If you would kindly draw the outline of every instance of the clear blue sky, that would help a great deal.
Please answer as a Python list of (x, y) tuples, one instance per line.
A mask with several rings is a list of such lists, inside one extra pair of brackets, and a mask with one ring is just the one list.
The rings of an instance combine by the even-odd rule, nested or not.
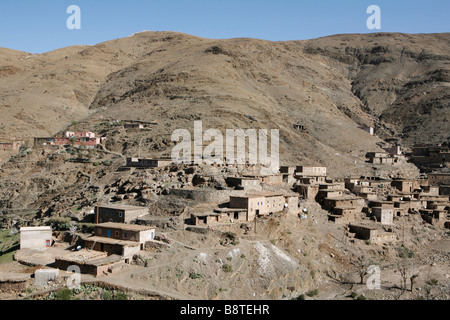
[[(411, 0), (319, 0), (313, 1), (289, 0), (138, 0), (0, 0), (0, 46), (35, 53), (40, 53), (71, 45), (92, 44), (123, 37), (145, 30), (158, 31), (177, 31), (202, 37), (220, 39), (224, 38), (249, 37), (270, 40), (300, 40), (345, 33), (395, 32), (414, 33), (429, 33), (450, 32), (450, 0), (429, 0), (425, 1)], [(69, 5), (78, 5), (81, 9), (81, 30), (69, 30), (65, 24), (69, 16), (66, 12)], [(370, 30), (365, 26), (369, 15), (366, 11), (369, 5), (378, 5), (381, 9), (381, 30)]]

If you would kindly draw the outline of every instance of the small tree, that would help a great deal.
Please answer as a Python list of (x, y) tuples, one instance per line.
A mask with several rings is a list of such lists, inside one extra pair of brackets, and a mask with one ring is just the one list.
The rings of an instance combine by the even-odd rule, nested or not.
[(359, 258), (358, 256), (355, 260), (351, 261), (351, 265), (352, 264), (357, 268), (360, 278), (360, 284), (364, 284), (364, 278), (367, 273), (367, 270), (370, 264), (368, 260), (365, 257), (361, 256)]
[(404, 260), (399, 261), (397, 265), (398, 269), (399, 272), (402, 279), (402, 292), (406, 291), (407, 289), (407, 283), (409, 267), (407, 261), (406, 263), (406, 259), (402, 259)]
[(419, 274), (414, 274), (410, 277), (411, 287), (411, 293), (413, 290), (413, 288), (416, 282), (418, 275)]

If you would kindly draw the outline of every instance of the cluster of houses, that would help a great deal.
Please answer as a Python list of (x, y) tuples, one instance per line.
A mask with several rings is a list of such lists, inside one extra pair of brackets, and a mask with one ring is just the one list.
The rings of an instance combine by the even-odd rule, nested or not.
[[(342, 180), (329, 179), (326, 166), (281, 166), (278, 173), (269, 175), (256, 174), (228, 175), (225, 180), (228, 188), (238, 191), (229, 196), (229, 203), (222, 204), (210, 212), (192, 213), (190, 217), (191, 224), (200, 227), (218, 226), (227, 224), (252, 222), (261, 217), (283, 214), (301, 217), (301, 200), (316, 201), (324, 210), (328, 211), (328, 220), (334, 223), (343, 225), (348, 237), (361, 239), (376, 243), (396, 240), (398, 236), (379, 227), (392, 225), (396, 219), (413, 214), (419, 215), (425, 222), (441, 227), (449, 227), (448, 217), (450, 208), (450, 174), (429, 174), (427, 179), (382, 179), (374, 177), (349, 177)], [(147, 243), (155, 240), (155, 227), (138, 225), (133, 222), (150, 213), (148, 208), (121, 204), (100, 205), (95, 212), (95, 235), (83, 238), (84, 248), (82, 252), (77, 251), (55, 259), (56, 268), (64, 269), (72, 265), (78, 265), (83, 272), (97, 276), (113, 272), (130, 262), (135, 254), (144, 249)], [(44, 248), (52, 245), (52, 231), (47, 227), (21, 228), (21, 247), (36, 248)], [(167, 158), (155, 159), (128, 158), (125, 166), (141, 168), (160, 168), (172, 165), (172, 160)], [(90, 133), (66, 132), (65, 137), (56, 139), (99, 139)], [(373, 159), (395, 158), (379, 153), (373, 153)]]
[(436, 169), (443, 168), (441, 167), (445, 166), (449, 167), (450, 159), (450, 149), (448, 143), (444, 143), (440, 144), (417, 144), (413, 146), (408, 154), (408, 156), (414, 164), (422, 170), (422, 172), (431, 172)]
[[(131, 223), (138, 218), (148, 214), (148, 208), (134, 206), (115, 204), (108, 204), (97, 207), (96, 217), (97, 223), (95, 226), (95, 234), (82, 239), (84, 249), (74, 251), (62, 256), (55, 257), (55, 267), (61, 270), (66, 270), (70, 266), (76, 266), (80, 268), (81, 273), (97, 276), (105, 275), (120, 270), (124, 265), (129, 264), (135, 254), (144, 249), (147, 242), (154, 241), (156, 233), (156, 227), (152, 226), (144, 226)], [(52, 228), (48, 226), (43, 227), (24, 227), (20, 229), (20, 249), (43, 249), (53, 246)]]
[(26, 145), (27, 143), (26, 141), (22, 140), (13, 140), (15, 141), (1, 142), (0, 143), (0, 150), (5, 151), (10, 151), (19, 150), (21, 147)]
[(98, 145), (102, 143), (106, 138), (104, 137), (96, 137), (95, 133), (89, 131), (85, 131), (73, 132), (68, 131), (60, 136), (53, 137), (47, 138), (34, 138), (34, 146), (72, 146), (76, 148), (83, 147), (90, 149), (94, 149)]

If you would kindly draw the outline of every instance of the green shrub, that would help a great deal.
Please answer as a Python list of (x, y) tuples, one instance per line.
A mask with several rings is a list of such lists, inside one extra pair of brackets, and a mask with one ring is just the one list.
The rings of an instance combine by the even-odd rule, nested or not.
[(119, 292), (114, 295), (114, 300), (128, 300), (128, 295), (126, 293), (122, 292)]
[(192, 272), (189, 274), (189, 276), (191, 279), (195, 279), (202, 278), (202, 275), (198, 273)]
[(319, 289), (317, 289), (309, 291), (305, 294), (307, 294), (307, 296), (312, 297), (317, 295), (319, 291), (317, 290)]
[(351, 295), (352, 298), (355, 299), (357, 298), (358, 294), (356, 292), (352, 292)]
[(436, 279), (433, 279), (426, 281), (426, 284), (430, 286), (433, 286), (438, 285), (438, 280)]
[(414, 257), (415, 253), (411, 250), (407, 248), (402, 245), (402, 246), (396, 248), (397, 253), (400, 258), (410, 258)]
[(63, 218), (55, 217), (47, 220), (46, 223), (47, 226), (50, 226), (58, 231), (68, 231), (71, 227), (75, 225), (76, 224), (69, 219), (71, 218)]
[(363, 295), (359, 295), (357, 299), (358, 300), (366, 300), (366, 297)]
[(63, 288), (55, 293), (55, 299), (58, 300), (71, 300), (73, 294), (72, 290), (71, 290), (67, 288)]
[(231, 272), (233, 271), (232, 266), (228, 264), (224, 264), (222, 267), (222, 269), (226, 272)]
[(102, 299), (105, 300), (112, 300), (113, 298), (113, 294), (109, 291), (104, 291), (102, 294)]

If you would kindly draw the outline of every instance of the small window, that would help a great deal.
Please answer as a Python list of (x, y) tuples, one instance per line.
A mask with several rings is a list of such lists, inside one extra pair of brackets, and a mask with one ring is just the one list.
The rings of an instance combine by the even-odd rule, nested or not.
[(123, 213), (121, 211), (119, 214), (119, 217), (123, 217)]
[(115, 236), (119, 236), (119, 231), (115, 231)]

